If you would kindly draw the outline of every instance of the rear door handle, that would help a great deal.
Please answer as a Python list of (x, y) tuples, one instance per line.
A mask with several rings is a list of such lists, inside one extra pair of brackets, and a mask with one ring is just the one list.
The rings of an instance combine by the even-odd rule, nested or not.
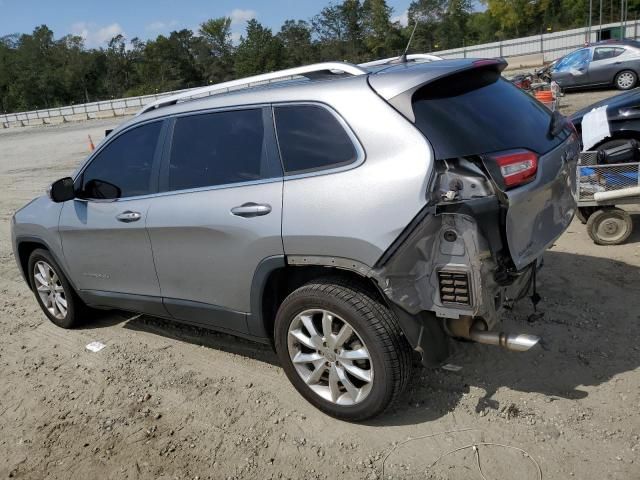
[(140, 220), (141, 216), (142, 217), (141, 213), (137, 212), (129, 211), (125, 211), (116, 216), (116, 219), (121, 222), (128, 223), (134, 222)]
[(249, 202), (239, 206), (234, 207), (230, 210), (232, 214), (238, 216), (248, 218), (270, 214), (269, 213), (273, 210), (269, 204), (258, 204), (251, 202)]

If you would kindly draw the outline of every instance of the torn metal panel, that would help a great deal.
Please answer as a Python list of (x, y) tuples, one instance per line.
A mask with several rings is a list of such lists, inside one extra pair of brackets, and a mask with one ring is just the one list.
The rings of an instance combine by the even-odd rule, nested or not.
[[(411, 314), (416, 314), (424, 310), (434, 312), (438, 317), (455, 318), (462, 316), (483, 317), (490, 324), (497, 322), (496, 305), (501, 303), (502, 298), (496, 298), (499, 289), (493, 274), (497, 267), (487, 242), (481, 234), (474, 218), (467, 214), (446, 214), (427, 216), (385, 266), (373, 272), (384, 292), (389, 298)], [(442, 302), (438, 272), (459, 272), (467, 274), (469, 279), (469, 305)]]

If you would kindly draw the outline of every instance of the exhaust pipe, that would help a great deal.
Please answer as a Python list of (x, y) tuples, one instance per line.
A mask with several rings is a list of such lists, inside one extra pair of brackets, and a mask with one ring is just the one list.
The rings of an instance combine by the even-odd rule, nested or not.
[(474, 325), (469, 331), (469, 338), (478, 343), (500, 346), (508, 350), (522, 352), (527, 351), (537, 344), (541, 339), (540, 337), (528, 334), (516, 334), (483, 330)]

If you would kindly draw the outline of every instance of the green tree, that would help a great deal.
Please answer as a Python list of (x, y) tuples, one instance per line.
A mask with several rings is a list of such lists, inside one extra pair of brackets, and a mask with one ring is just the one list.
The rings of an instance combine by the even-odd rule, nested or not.
[(228, 80), (233, 77), (234, 65), (234, 48), (231, 35), (231, 19), (227, 17), (218, 17), (220, 18), (210, 19), (201, 24), (199, 31), (203, 39), (205, 47), (207, 51), (205, 58), (202, 60), (204, 64), (204, 75), (209, 81), (216, 82)]
[(317, 54), (312, 41), (311, 27), (306, 21), (300, 20), (286, 20), (277, 35), (278, 38), (282, 44), (283, 52), (282, 65), (285, 67), (292, 67), (314, 63), (317, 59)]
[(365, 36), (364, 41), (368, 51), (369, 56), (373, 58), (387, 57), (393, 55), (402, 45), (402, 38), (399, 30), (391, 21), (392, 8), (387, 5), (386, 0), (365, 0), (363, 4), (363, 21)]
[(257, 20), (252, 19), (247, 22), (246, 34), (241, 37), (240, 43), (236, 50), (235, 61), (235, 71), (237, 76), (248, 76), (271, 71), (279, 69), (282, 65), (283, 53), (283, 46), (281, 40), (277, 37), (273, 35), (271, 30), (262, 26)]
[(201, 65), (197, 58), (197, 52), (201, 51), (198, 38), (194, 36), (192, 31), (185, 29), (171, 32), (168, 37), (161, 35), (153, 41), (147, 41), (144, 47), (143, 61), (141, 67), (141, 80), (144, 90), (150, 93), (161, 91), (172, 90), (200, 86), (205, 81)]

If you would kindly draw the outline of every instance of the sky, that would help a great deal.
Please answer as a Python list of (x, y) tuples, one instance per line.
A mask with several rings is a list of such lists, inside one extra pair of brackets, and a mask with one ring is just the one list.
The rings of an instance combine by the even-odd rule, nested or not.
[[(255, 18), (276, 33), (286, 19), (309, 19), (331, 2), (320, 0), (158, 0), (0, 0), (0, 36), (16, 33), (31, 33), (36, 26), (46, 24), (58, 38), (70, 33), (81, 36), (85, 39), (85, 45), (90, 48), (103, 47), (115, 35), (122, 34), (129, 40), (135, 37), (143, 39), (154, 38), (160, 34), (166, 34), (173, 30), (188, 28), (195, 31), (202, 22), (210, 18), (229, 16), (232, 20), (233, 37), (236, 42), (244, 31), (248, 19)], [(406, 12), (411, 0), (387, 0), (388, 5), (392, 7), (394, 19), (406, 25)]]

